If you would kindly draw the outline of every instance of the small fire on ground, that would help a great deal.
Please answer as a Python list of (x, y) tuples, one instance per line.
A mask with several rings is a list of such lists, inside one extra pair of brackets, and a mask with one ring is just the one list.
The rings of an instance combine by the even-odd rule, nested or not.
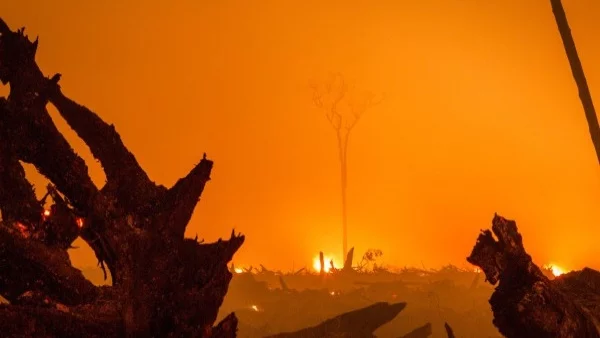
[[(331, 262), (333, 261), (335, 267), (338, 268), (337, 264), (335, 259), (334, 259), (330, 256), (324, 255), (324, 271), (327, 273), (331, 272)], [(320, 272), (321, 268), (320, 258), (318, 254), (313, 260), (313, 268), (316, 272)]]
[[(76, 218), (76, 223), (79, 228), (82, 228), (84, 224), (84, 222), (83, 218), (79, 217)], [(43, 212), (43, 218), (45, 219), (51, 216), (51, 211), (47, 209), (46, 208)]]
[(554, 264), (547, 264), (543, 266), (543, 269), (550, 270), (555, 277), (557, 277), (567, 272), (566, 270)]

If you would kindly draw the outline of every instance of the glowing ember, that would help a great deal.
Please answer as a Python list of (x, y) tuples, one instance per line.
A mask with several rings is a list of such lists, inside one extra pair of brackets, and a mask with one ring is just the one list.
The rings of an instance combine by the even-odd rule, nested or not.
[(43, 214), (45, 217), (49, 217), (51, 213), (50, 210), (46, 210), (48, 209), (44, 210)]
[(480, 268), (476, 268), (475, 267), (474, 272), (479, 274), (480, 272), (481, 274), (481, 269)]
[(23, 236), (26, 238), (28, 238), (30, 234), (27, 227), (23, 224), (19, 222), (14, 223), (21, 234)]
[(79, 228), (82, 228), (84, 223), (82, 218), (77, 218), (77, 220), (76, 221)]
[[(329, 256), (324, 256), (324, 271), (327, 273), (331, 272), (331, 266), (330, 262), (333, 261), (335, 266), (337, 267), (336, 260), (335, 260)], [(319, 256), (317, 255), (313, 260), (313, 269), (318, 272), (320, 272), (321, 267), (320, 260)]]
[(335, 291), (331, 291), (330, 294), (330, 295), (334, 296), (336, 294)]
[(243, 269), (241, 268), (235, 267), (237, 268), (234, 268), (235, 273), (239, 274), (243, 273)]
[(550, 270), (555, 277), (557, 277), (567, 272), (562, 268), (553, 264), (548, 264), (542, 267), (545, 269)]
[(557, 277), (563, 274), (564, 274), (564, 270), (561, 268), (557, 266), (551, 266), (552, 274)]
[(251, 309), (257, 312), (259, 311), (259, 309), (257, 305), (251, 305)]

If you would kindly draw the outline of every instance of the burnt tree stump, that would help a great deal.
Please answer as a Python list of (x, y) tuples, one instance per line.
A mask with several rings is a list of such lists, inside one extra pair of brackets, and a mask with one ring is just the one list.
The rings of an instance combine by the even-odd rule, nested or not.
[[(3, 336), (84, 337), (130, 336), (135, 337), (235, 337), (237, 321), (233, 314), (212, 329), (232, 275), (226, 265), (244, 242), (244, 236), (232, 232), (229, 239), (205, 245), (184, 237), (186, 226), (210, 176), (213, 164), (205, 155), (191, 171), (170, 188), (153, 183), (122, 141), (114, 126), (106, 123), (95, 113), (66, 96), (59, 85), (60, 73), (48, 78), (42, 73), (35, 60), (38, 40), (31, 42), (22, 29), (14, 31), (0, 18), (0, 82), (11, 85), (8, 97), (0, 99), (0, 209), (4, 218), (0, 230), (0, 294), (10, 301), (10, 305), (0, 305), (0, 330)], [(94, 250), (101, 266), (109, 268), (113, 283), (112, 287), (95, 287), (71, 266), (66, 249), (78, 235)], [(99, 189), (89, 177), (86, 164), (74, 151), (54, 124), (46, 108), (47, 103), (53, 104), (68, 124), (87, 145), (104, 170), (108, 182)], [(55, 187), (54, 201), (62, 216), (45, 224), (44, 211), (24, 173), (19, 161), (33, 164)]]
[(488, 282), (497, 286), (489, 301), (494, 315), (494, 324), (505, 337), (512, 338), (522, 338), (531, 337), (548, 338), (570, 337), (593, 338), (600, 337), (600, 272), (588, 268), (564, 275), (552, 280), (547, 277), (538, 266), (534, 264), (530, 255), (526, 251), (515, 221), (495, 215), (492, 221), (492, 230), (484, 230), (479, 236), (470, 256), (466, 260), (482, 269)]

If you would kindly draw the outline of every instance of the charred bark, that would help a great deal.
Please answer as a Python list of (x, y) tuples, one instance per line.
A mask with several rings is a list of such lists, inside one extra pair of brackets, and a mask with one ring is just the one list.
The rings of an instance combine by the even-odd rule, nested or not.
[(80, 314), (68, 309), (47, 308), (13, 305), (0, 305), (0, 331), (3, 337), (9, 338), (34, 337), (41, 337), (45, 338), (56, 337), (74, 338), (79, 337), (90, 337), (94, 338), (113, 337), (122, 336), (123, 330), (116, 319), (112, 320), (101, 317), (94, 317), (89, 314)]
[(0, 227), (0, 294), (12, 303), (27, 291), (40, 291), (49, 297), (67, 305), (81, 304), (92, 301), (97, 295), (97, 289), (84, 277), (80, 271), (72, 267), (67, 252), (58, 248), (51, 248), (36, 240), (24, 238), (18, 230), (5, 225)]
[[(213, 164), (205, 155), (190, 173), (169, 189), (153, 183), (125, 145), (113, 125), (107, 124), (95, 113), (66, 96), (58, 84), (60, 74), (46, 78), (34, 60), (38, 41), (31, 42), (22, 29), (14, 32), (0, 18), (0, 80), (11, 85), (8, 99), (0, 98), (0, 208), (8, 227), (0, 229), (0, 261), (9, 263), (1, 265), (0, 293), (14, 303), (0, 309), (0, 322), (6, 323), (23, 314), (11, 330), (17, 334), (21, 328), (38, 336), (170, 336), (225, 337), (234, 336), (237, 323), (233, 314), (212, 330), (231, 277), (226, 265), (244, 241), (244, 236), (232, 233), (230, 239), (206, 245), (183, 237), (186, 226), (210, 176)], [(82, 277), (80, 272), (72, 268), (65, 250), (78, 234), (92, 247), (102, 267), (106, 263), (111, 273), (113, 285), (110, 292), (100, 292)], [(106, 173), (107, 183), (99, 190), (90, 179), (85, 162), (78, 156), (55, 126), (46, 109), (48, 103), (52, 103), (69, 125), (87, 145)], [(31, 163), (56, 186), (53, 197), (54, 207), (50, 224), (42, 215), (43, 210), (18, 161)], [(111, 309), (109, 317), (82, 315), (81, 311), (97, 315), (97, 309)], [(74, 306), (73, 311), (61, 311), (47, 306), (55, 303), (62, 309)], [(39, 232), (55, 236), (52, 242), (48, 236), (35, 236)], [(104, 318), (107, 322), (101, 325), (93, 317)], [(32, 307), (28, 315), (22, 313)], [(65, 331), (71, 325), (73, 331)]]
[(471, 263), (481, 268), (489, 282), (493, 285), (498, 284), (490, 300), (494, 316), (494, 324), (502, 334), (509, 338), (534, 337), (600, 337), (600, 313), (598, 309), (600, 305), (600, 293), (596, 285), (600, 285), (599, 272), (589, 269), (552, 280), (548, 279), (527, 253), (523, 245), (522, 238), (514, 221), (495, 215), (492, 224), (492, 231), (488, 230), (482, 231), (471, 254), (467, 259)]

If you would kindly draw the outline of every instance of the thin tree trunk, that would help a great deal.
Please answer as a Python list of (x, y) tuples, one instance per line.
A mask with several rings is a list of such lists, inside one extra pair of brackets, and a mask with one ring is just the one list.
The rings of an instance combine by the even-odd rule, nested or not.
[(339, 130), (337, 135), (338, 143), (338, 148), (340, 157), (341, 179), (341, 187), (342, 209), (342, 231), (343, 247), (342, 260), (347, 254), (347, 157), (348, 139), (349, 134), (342, 136)]
[(594, 146), (598, 161), (600, 164), (600, 128), (590, 92), (582, 65), (577, 52), (575, 44), (566, 16), (561, 0), (550, 0), (553, 12), (571, 68), (572, 73), (578, 88), (580, 98), (586, 117), (589, 128), (590, 135)]

